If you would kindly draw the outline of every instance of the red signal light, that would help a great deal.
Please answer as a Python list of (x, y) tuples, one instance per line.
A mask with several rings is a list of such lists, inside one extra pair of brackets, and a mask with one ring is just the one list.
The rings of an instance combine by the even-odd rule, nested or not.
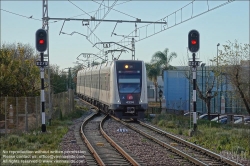
[(47, 32), (43, 29), (39, 29), (36, 31), (35, 38), (35, 42), (37, 51), (43, 53), (41, 52), (45, 52), (47, 49), (47, 42), (48, 44), (47, 37)]
[(40, 39), (39, 42), (39, 44), (44, 44), (44, 40), (42, 39)]
[(194, 46), (197, 42), (196, 40), (192, 40), (191, 42)]
[(198, 31), (196, 30), (191, 30), (188, 34), (188, 47), (190, 52), (195, 53), (199, 50), (200, 44), (200, 35)]

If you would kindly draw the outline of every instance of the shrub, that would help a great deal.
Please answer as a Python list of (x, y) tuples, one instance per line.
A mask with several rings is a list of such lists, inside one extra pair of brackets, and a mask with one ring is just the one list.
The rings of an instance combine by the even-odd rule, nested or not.
[(165, 121), (164, 120), (160, 120), (157, 124), (159, 126), (164, 127), (165, 125)]
[(9, 136), (7, 142), (8, 140), (8, 145), (10, 146), (17, 145), (19, 142), (19, 136), (15, 135), (11, 135)]
[(37, 137), (35, 135), (31, 135), (27, 137), (27, 141), (31, 143), (33, 143), (37, 141)]
[(178, 133), (179, 135), (183, 135), (183, 130), (180, 128), (178, 128)]
[(177, 128), (177, 127), (174, 121), (170, 121), (166, 122), (166, 128)]

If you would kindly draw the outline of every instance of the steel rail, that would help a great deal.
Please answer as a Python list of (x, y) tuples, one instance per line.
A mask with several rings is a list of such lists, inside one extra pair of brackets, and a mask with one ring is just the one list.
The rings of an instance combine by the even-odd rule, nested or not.
[(236, 162), (219, 155), (211, 151), (201, 147), (197, 145), (182, 139), (177, 137), (177, 136), (171, 134), (164, 131), (153, 126), (152, 126), (140, 121), (138, 121), (140, 124), (157, 132), (161, 134), (163, 134), (167, 137), (171, 138), (171, 139), (175, 140), (175, 141), (188, 146), (192, 148), (196, 148), (198, 150), (203, 152), (204, 153), (205, 153), (210, 156), (217, 159), (218, 160), (222, 161), (233, 166), (244, 166), (241, 164)]
[(90, 119), (94, 117), (97, 113), (96, 113), (94, 114), (93, 114), (87, 117), (83, 122), (81, 126), (80, 131), (81, 135), (84, 140), (84, 141), (86, 144), (88, 148), (94, 157), (96, 161), (99, 165), (103, 166), (105, 165), (101, 158), (100, 157), (94, 149), (88, 140), (83, 131), (83, 128)]
[[(224, 162), (230, 165), (235, 166), (243, 166), (243, 165), (232, 160), (228, 159), (213, 152), (203, 148), (195, 144), (189, 142), (164, 131), (153, 126), (152, 126), (140, 121), (138, 121), (140, 124), (153, 130), (159, 133), (163, 134), (177, 142), (184, 144), (192, 148), (196, 148), (196, 149), (205, 153), (211, 157)], [(167, 144), (141, 131), (117, 118), (113, 116), (111, 116), (112, 118), (130, 128), (143, 135), (149, 139), (154, 141), (159, 144), (169, 149), (185, 158), (190, 159), (189, 161), (193, 162), (194, 164), (201, 165), (208, 165), (186, 154), (175, 148), (174, 147)], [(91, 104), (85, 101), (83, 101), (91, 105), (93, 104)], [(94, 106), (94, 107), (98, 108), (95, 106)]]
[(119, 119), (113, 116), (111, 116), (112, 118), (126, 126), (137, 132), (151, 140), (155, 142), (164, 147), (169, 149), (175, 153), (183, 157), (184, 158), (188, 159), (189, 161), (197, 165), (202, 166), (208, 166), (207, 164), (201, 161), (200, 161), (193, 157), (185, 153), (184, 153), (176, 148), (170, 145), (169, 145), (162, 141), (146, 133), (141, 131), (134, 127)]
[[(100, 129), (101, 133), (104, 137), (118, 152), (125, 158), (134, 166), (139, 166), (141, 165), (137, 162), (127, 153), (117, 144), (109, 137), (103, 129), (103, 126), (106, 119), (108, 119), (109, 115), (102, 111), (105, 115), (106, 114), (105, 118), (103, 119), (102, 120), (100, 124)], [(82, 101), (92, 106), (97, 109), (99, 108), (95, 106), (90, 103), (89, 103), (85, 101)], [(98, 114), (97, 113), (95, 114), (91, 117), (88, 119), (91, 119), (94, 115)]]
[[(128, 127), (141, 134), (151, 140), (154, 141), (160, 145), (171, 150), (172, 151), (178, 154), (184, 158), (190, 159), (188, 160), (190, 161), (197, 165), (203, 166), (207, 166), (207, 164), (200, 161), (187, 154), (186, 154), (179, 150), (175, 148), (174, 147), (167, 144), (158, 139), (154, 138), (154, 137), (147, 134), (126, 123), (119, 119), (111, 115), (110, 115), (112, 118)], [(89, 104), (91, 105), (93, 105), (85, 101), (84, 102)], [(94, 106), (94, 107), (98, 108), (95, 106)]]
[(102, 134), (109, 143), (118, 150), (119, 153), (123, 155), (122, 156), (126, 158), (131, 164), (135, 166), (139, 166), (140, 164), (137, 162), (127, 153), (117, 144), (107, 135), (103, 129), (103, 126), (106, 119), (108, 119), (109, 115), (105, 115), (107, 116), (101, 121), (100, 126), (100, 130)]

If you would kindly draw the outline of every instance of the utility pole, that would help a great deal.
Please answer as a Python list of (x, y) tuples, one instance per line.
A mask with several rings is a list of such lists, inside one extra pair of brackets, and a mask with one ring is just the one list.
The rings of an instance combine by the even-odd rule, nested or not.
[(133, 37), (131, 42), (132, 46), (132, 60), (135, 60), (135, 42)]
[(51, 91), (50, 76), (51, 72), (50, 68), (49, 53), (49, 25), (48, 20), (49, 22), (48, 11), (48, 0), (43, 0), (43, 5), (42, 22), (42, 29), (44, 29), (47, 33), (47, 52), (48, 53), (44, 54), (45, 61), (49, 62), (48, 63), (48, 64), (47, 68), (44, 69), (47, 69), (48, 76), (47, 80), (45, 77), (45, 82), (49, 83), (48, 84), (48, 91), (47, 89), (48, 96), (49, 112), (49, 124), (51, 124), (52, 109), (51, 96)]
[[(131, 48), (132, 56), (132, 60), (135, 60), (135, 41), (134, 37), (140, 37), (138, 36), (137, 35), (137, 24), (135, 24), (135, 36), (131, 36), (119, 35), (115, 33), (114, 33), (115, 27), (111, 35), (112, 37), (113, 33), (115, 36), (120, 36), (126, 38), (131, 38), (132, 39), (131, 42), (131, 46), (132, 50)], [(120, 55), (118, 58), (119, 60)]]

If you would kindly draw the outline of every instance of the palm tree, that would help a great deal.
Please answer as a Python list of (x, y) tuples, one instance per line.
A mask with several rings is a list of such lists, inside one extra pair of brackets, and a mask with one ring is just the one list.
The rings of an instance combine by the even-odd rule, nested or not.
[(170, 63), (172, 60), (172, 59), (177, 57), (177, 54), (175, 52), (171, 52), (168, 56), (169, 50), (167, 47), (163, 52), (159, 51), (155, 53), (152, 57), (151, 63), (159, 65), (161, 69), (161, 74), (163, 79), (163, 71), (166, 70), (171, 70), (175, 69), (175, 67), (170, 65)]
[(156, 103), (157, 101), (157, 90), (158, 86), (157, 77), (160, 73), (161, 70), (160, 69), (159, 65), (155, 64), (147, 63), (145, 63), (146, 68), (147, 76), (149, 79), (150, 80), (154, 83), (156, 95)]

